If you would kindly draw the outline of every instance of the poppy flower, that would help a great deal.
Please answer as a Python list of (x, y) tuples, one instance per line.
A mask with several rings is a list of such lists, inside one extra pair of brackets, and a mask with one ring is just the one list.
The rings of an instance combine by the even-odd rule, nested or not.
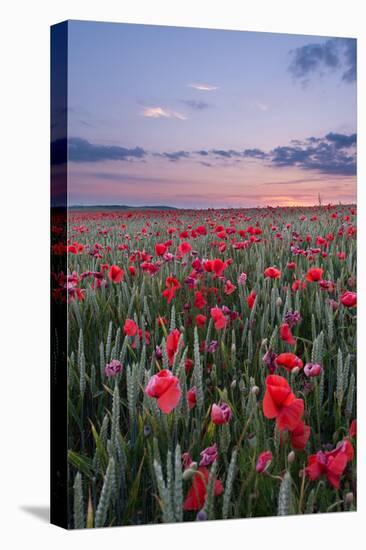
[(304, 450), (310, 436), (310, 426), (306, 425), (301, 420), (294, 429), (290, 433), (291, 444), (294, 450), (300, 451)]
[(236, 289), (237, 288), (230, 280), (226, 280), (224, 290), (225, 294), (228, 295), (232, 294)]
[(202, 309), (207, 303), (201, 291), (196, 291), (195, 294), (194, 306), (198, 308), (198, 309)]
[(166, 342), (166, 346), (167, 354), (170, 366), (172, 365), (174, 361), (174, 357), (177, 351), (178, 347), (179, 340), (181, 336), (181, 334), (179, 330), (178, 329), (174, 329), (168, 336)]
[(163, 243), (159, 243), (155, 245), (155, 252), (157, 256), (164, 256), (164, 255), (167, 251), (168, 247)]
[(295, 397), (286, 379), (277, 375), (269, 375), (266, 379), (266, 390), (263, 401), (263, 412), (265, 417), (269, 419), (275, 418), (278, 427), (280, 431), (287, 430), (294, 430), (299, 423), (304, 411), (304, 401)]
[(280, 278), (281, 274), (281, 271), (275, 267), (268, 267), (264, 272), (264, 276), (269, 278), (274, 279)]
[(323, 276), (324, 271), (322, 268), (316, 267), (314, 267), (309, 269), (306, 275), (306, 280), (310, 282), (317, 282), (321, 280)]
[(190, 452), (186, 452), (182, 454), (182, 465), (184, 470), (188, 469), (193, 461), (191, 455), (188, 453)]
[(166, 278), (166, 288), (162, 293), (162, 294), (166, 299), (168, 304), (170, 303), (175, 296), (177, 290), (182, 287), (181, 286), (179, 282), (175, 277), (171, 276), (170, 276)]
[(195, 407), (196, 403), (196, 397), (197, 391), (195, 386), (194, 386), (189, 390), (188, 390), (186, 395), (189, 408), (191, 409)]
[(292, 291), (295, 292), (299, 290), (302, 290), (306, 288), (306, 283), (307, 282), (296, 279), (293, 283), (291, 287)]
[(345, 291), (340, 298), (340, 303), (346, 307), (355, 307), (357, 304), (357, 293), (355, 292), (349, 291)]
[(333, 282), (329, 280), (327, 280), (321, 279), (318, 284), (319, 284), (319, 287), (323, 290), (325, 290), (329, 292), (334, 292), (335, 288), (335, 286)]
[(219, 425), (225, 424), (229, 422), (232, 416), (232, 412), (230, 407), (227, 403), (223, 403), (219, 405), (213, 404), (211, 410), (211, 420), (214, 424)]
[(199, 328), (200, 327), (204, 326), (207, 320), (207, 317), (205, 315), (199, 314), (198, 314), (195, 319), (196, 324)]
[(357, 434), (357, 420), (355, 419), (353, 419), (350, 425), (349, 430), (349, 434), (351, 438), (355, 438)]
[(203, 225), (199, 225), (201, 226), (196, 227), (195, 232), (196, 230), (196, 233), (202, 236), (208, 235), (207, 234), (207, 230), (205, 226)]
[(130, 336), (134, 336), (136, 335), (138, 331), (138, 327), (133, 319), (126, 319), (123, 329), (125, 335)]
[(253, 308), (255, 300), (257, 295), (255, 291), (253, 289), (248, 296), (247, 295), (247, 301), (248, 306), (251, 310)]
[(220, 308), (216, 307), (215, 308), (211, 308), (210, 313), (212, 318), (214, 322), (215, 328), (219, 330), (225, 328), (227, 323), (226, 317), (225, 316)]
[(201, 459), (199, 465), (200, 466), (208, 466), (212, 464), (217, 460), (218, 456), (218, 451), (216, 443), (215, 444), (203, 450), (200, 454)]
[[(191, 510), (195, 511), (200, 510), (203, 506), (205, 502), (206, 495), (206, 491), (209, 479), (209, 470), (205, 466), (201, 466), (193, 476), (192, 485), (188, 493), (183, 505), (183, 510), (187, 511)], [(222, 494), (224, 490), (223, 486), (220, 480), (216, 480), (214, 486), (214, 496), (218, 496)]]
[(277, 368), (276, 361), (277, 354), (270, 348), (266, 352), (262, 359), (264, 363), (268, 368), (270, 373), (273, 374)]
[(170, 370), (164, 369), (151, 377), (145, 389), (145, 393), (149, 396), (157, 399), (158, 406), (163, 413), (168, 414), (178, 405), (181, 395), (181, 390), (178, 378), (173, 375)]
[(328, 481), (334, 488), (339, 489), (340, 485), (340, 479), (346, 469), (347, 463), (353, 459), (354, 453), (352, 445), (348, 439), (344, 439), (338, 447), (332, 451), (325, 452), (323, 451), (319, 451), (315, 454), (309, 456), (307, 465), (305, 469), (305, 473), (313, 482), (322, 475), (325, 475)]
[(110, 280), (114, 283), (120, 283), (124, 275), (124, 271), (118, 266), (116, 265), (112, 265), (109, 270), (108, 272), (108, 276)]
[(270, 465), (273, 458), (272, 452), (270, 451), (263, 451), (258, 457), (256, 464), (256, 472), (258, 473), (262, 473), (267, 470)]
[(178, 247), (178, 251), (181, 256), (188, 254), (192, 249), (192, 246), (187, 242), (182, 242)]
[(113, 359), (112, 361), (105, 366), (105, 375), (108, 377), (114, 377), (122, 371), (122, 365), (119, 360)]
[(303, 363), (301, 359), (294, 354), (289, 352), (284, 352), (286, 353), (282, 353), (277, 356), (276, 361), (277, 366), (283, 367), (289, 372), (291, 372), (294, 368), (298, 367), (300, 370), (303, 366)]
[(188, 358), (185, 361), (185, 372), (188, 374), (192, 371), (194, 367), (194, 363), (192, 359)]
[(285, 342), (293, 346), (296, 342), (292, 334), (291, 329), (288, 323), (282, 323), (280, 327), (280, 338)]
[(316, 363), (307, 363), (304, 368), (304, 374), (309, 377), (315, 377), (319, 376), (322, 372), (322, 368), (320, 364)]
[(223, 275), (224, 270), (228, 267), (228, 263), (223, 261), (219, 258), (218, 258), (211, 260), (207, 260), (203, 263), (203, 267), (206, 272), (213, 272), (217, 278)]

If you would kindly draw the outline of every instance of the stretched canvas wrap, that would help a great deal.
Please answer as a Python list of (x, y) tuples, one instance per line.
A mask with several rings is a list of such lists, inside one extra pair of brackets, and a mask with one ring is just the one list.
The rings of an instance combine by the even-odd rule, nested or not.
[(51, 27), (51, 156), (52, 476), (52, 522), (69, 529), (353, 511), (356, 505), (356, 39), (346, 38), (95, 22), (69, 21)]

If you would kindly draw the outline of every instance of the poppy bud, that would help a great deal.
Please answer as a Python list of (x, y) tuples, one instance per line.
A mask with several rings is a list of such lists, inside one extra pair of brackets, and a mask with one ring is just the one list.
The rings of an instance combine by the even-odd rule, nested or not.
[(300, 370), (299, 367), (296, 367), (292, 369), (291, 373), (294, 377), (295, 376), (299, 373)]
[(288, 463), (291, 464), (294, 462), (295, 458), (295, 453), (296, 452), (292, 451), (288, 454)]
[(196, 470), (190, 467), (184, 471), (182, 475), (184, 481), (188, 481), (193, 478), (193, 477), (196, 473)]
[(276, 306), (279, 307), (281, 306), (283, 302), (282, 301), (281, 297), (278, 297), (276, 300)]
[(151, 435), (151, 431), (152, 431), (150, 426), (149, 425), (145, 425), (144, 428), (144, 435), (145, 437), (149, 437)]
[(251, 393), (254, 395), (258, 395), (260, 390), (258, 386), (253, 386), (251, 389)]
[(204, 521), (208, 519), (207, 513), (203, 509), (198, 512), (196, 517), (196, 521)]
[(353, 492), (348, 492), (345, 497), (345, 503), (349, 505), (353, 503), (354, 497)]
[(237, 384), (237, 382), (235, 378), (231, 383), (231, 388), (234, 389), (235, 389), (235, 388)]

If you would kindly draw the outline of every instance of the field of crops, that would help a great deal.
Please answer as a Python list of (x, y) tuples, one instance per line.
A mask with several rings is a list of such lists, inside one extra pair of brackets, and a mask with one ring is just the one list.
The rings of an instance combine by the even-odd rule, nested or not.
[(68, 223), (68, 274), (58, 274), (54, 300), (68, 300), (68, 420), (70, 527), (75, 528), (346, 511), (356, 508), (356, 208), (338, 206), (239, 210), (170, 210), (70, 211)]

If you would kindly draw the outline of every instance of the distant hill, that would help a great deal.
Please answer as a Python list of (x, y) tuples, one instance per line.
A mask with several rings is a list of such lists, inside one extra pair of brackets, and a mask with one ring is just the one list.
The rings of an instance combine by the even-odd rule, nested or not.
[(178, 210), (177, 208), (170, 206), (165, 205), (141, 206), (119, 205), (73, 205), (68, 207), (71, 210), (113, 210)]

